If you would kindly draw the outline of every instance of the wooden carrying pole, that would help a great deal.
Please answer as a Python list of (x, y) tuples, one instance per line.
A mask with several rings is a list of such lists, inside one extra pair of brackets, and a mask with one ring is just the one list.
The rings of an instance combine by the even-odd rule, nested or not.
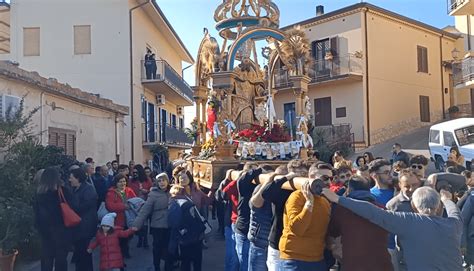
[[(293, 179), (293, 180), (285, 182), (282, 187), (283, 189), (290, 190), (296, 190), (300, 189), (303, 184), (310, 179), (306, 177), (297, 177)], [(261, 174), (259, 177), (259, 182), (263, 184), (269, 181), (271, 174)], [(241, 171), (233, 170), (231, 176), (232, 180), (237, 180), (241, 173)], [(283, 175), (278, 175), (274, 178), (279, 178), (284, 177)]]

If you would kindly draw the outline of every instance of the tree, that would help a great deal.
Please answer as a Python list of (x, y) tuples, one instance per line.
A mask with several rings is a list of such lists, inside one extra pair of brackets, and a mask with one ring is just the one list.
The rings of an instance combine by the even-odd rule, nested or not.
[(64, 155), (63, 149), (53, 146), (42, 146), (38, 140), (40, 133), (32, 133), (32, 118), (39, 108), (35, 108), (28, 113), (24, 113), (24, 97), (17, 108), (10, 107), (6, 109), (5, 116), (0, 116), (0, 248), (4, 254), (8, 254), (21, 247), (28, 247), (28, 243), (37, 237), (34, 227), (34, 218), (32, 205), (37, 185), (34, 181), (34, 175), (40, 169), (52, 166), (57, 166), (64, 170), (72, 164), (76, 162), (74, 158)]

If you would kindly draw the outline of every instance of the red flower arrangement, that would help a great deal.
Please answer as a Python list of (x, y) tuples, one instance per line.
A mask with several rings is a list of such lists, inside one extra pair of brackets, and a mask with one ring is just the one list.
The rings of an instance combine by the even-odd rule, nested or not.
[(287, 142), (291, 140), (290, 136), (285, 132), (282, 126), (278, 124), (274, 124), (272, 128), (270, 129), (267, 127), (262, 126), (253, 124), (251, 128), (242, 130), (236, 134), (234, 139), (246, 141), (251, 142)]

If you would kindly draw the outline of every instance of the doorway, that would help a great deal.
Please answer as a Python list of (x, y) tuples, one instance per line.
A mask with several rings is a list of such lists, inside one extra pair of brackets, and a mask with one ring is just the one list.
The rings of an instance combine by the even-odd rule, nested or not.
[(314, 100), (315, 108), (315, 126), (328, 126), (332, 125), (332, 112), (331, 101), (331, 97), (327, 97), (323, 98), (319, 98)]

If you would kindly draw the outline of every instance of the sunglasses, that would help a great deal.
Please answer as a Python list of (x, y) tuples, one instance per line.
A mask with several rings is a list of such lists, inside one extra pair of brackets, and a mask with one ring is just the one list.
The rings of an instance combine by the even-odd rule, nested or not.
[(349, 179), (352, 175), (350, 173), (343, 175), (339, 175), (339, 178), (342, 179)]
[(421, 165), (412, 165), (411, 168), (414, 169), (419, 169), (419, 170), (423, 169), (423, 166)]
[(330, 181), (334, 180), (333, 179), (333, 176), (323, 175), (318, 178), (325, 182)]

